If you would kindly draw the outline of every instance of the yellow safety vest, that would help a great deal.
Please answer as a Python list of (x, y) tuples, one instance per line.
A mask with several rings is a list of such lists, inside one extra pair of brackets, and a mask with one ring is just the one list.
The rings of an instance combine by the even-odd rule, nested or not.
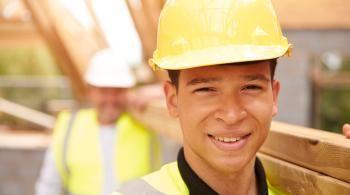
[[(101, 194), (103, 181), (103, 165), (99, 140), (99, 128), (95, 110), (91, 109), (82, 109), (75, 114), (74, 118), (70, 112), (63, 112), (59, 114), (53, 134), (53, 150), (55, 162), (58, 171), (62, 178), (65, 189), (71, 194)], [(116, 131), (117, 140), (114, 147), (114, 174), (117, 178), (118, 182), (122, 182), (142, 176), (150, 172), (160, 165), (159, 146), (155, 134), (151, 133), (138, 123), (131, 118), (128, 114), (123, 114), (116, 123), (117, 133)]]
[[(138, 194), (138, 193), (146, 195), (189, 195), (189, 191), (185, 183), (182, 178), (178, 168), (177, 162), (173, 162), (165, 165), (159, 170), (155, 172), (145, 176), (138, 180), (136, 180), (125, 186), (118, 192), (111, 193), (113, 195), (119, 195)], [(268, 191), (269, 195), (284, 195), (285, 193), (280, 192), (268, 183)]]

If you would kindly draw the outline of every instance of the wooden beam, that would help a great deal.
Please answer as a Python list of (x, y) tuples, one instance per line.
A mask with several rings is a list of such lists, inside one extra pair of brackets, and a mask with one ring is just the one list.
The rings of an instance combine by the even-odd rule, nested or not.
[(31, 12), (33, 17), (33, 20), (41, 34), (45, 37), (46, 41), (50, 48), (63, 73), (67, 75), (71, 79), (73, 88), (77, 99), (82, 100), (84, 99), (85, 87), (82, 78), (74, 67), (74, 62), (70, 57), (67, 50), (61, 40), (51, 20), (50, 13), (49, 15), (50, 10), (43, 6), (43, 1), (25, 0), (26, 5)]
[(21, 34), (32, 33), (38, 33), (37, 29), (36, 28), (33, 23), (29, 22), (11, 22), (1, 21), (0, 19), (0, 32), (9, 32)]
[(16, 149), (27, 150), (27, 151), (35, 149), (46, 149), (49, 145), (51, 140), (49, 135), (48, 134), (40, 133), (35, 133), (34, 134), (32, 130), (22, 131), (0, 130), (0, 150), (9, 149)]
[(153, 51), (155, 50), (156, 46), (156, 32), (157, 30), (154, 25), (152, 21), (152, 18), (150, 18), (150, 15), (147, 15), (146, 11), (142, 4), (141, 0), (131, 1), (133, 0), (125, 0), (129, 9), (131, 15), (135, 24), (135, 27), (138, 33), (141, 40), (144, 54), (144, 59), (148, 60), (148, 59), (152, 57)]
[(262, 152), (281, 159), (333, 177), (350, 183), (350, 141), (343, 136), (338, 134), (292, 125), (277, 122), (273, 122), (269, 135), (265, 143), (261, 149)]
[(133, 108), (129, 108), (129, 110), (133, 117), (140, 122), (150, 129), (154, 130), (155, 131), (160, 134), (164, 135), (175, 140), (180, 143), (182, 142), (182, 135), (179, 123), (177, 119), (173, 118), (168, 114), (165, 103), (164, 101), (158, 101), (154, 102), (151, 102), (146, 108), (146, 109), (141, 112), (140, 111)]
[(51, 129), (53, 128), (55, 122), (55, 118), (52, 116), (32, 109), (13, 102), (0, 98), (0, 112), (4, 112), (5, 113), (36, 124), (42, 126), (46, 128)]
[(0, 88), (57, 88), (66, 89), (70, 88), (70, 84), (66, 77), (60, 76), (49, 76), (51, 77), (45, 76), (0, 76)]
[(83, 77), (85, 69), (90, 58), (98, 49), (98, 45), (92, 36), (70, 15), (60, 2), (56, 1), (44, 0), (40, 1), (34, 0), (25, 0), (26, 6), (30, 9), (37, 27), (45, 38), (62, 70), (70, 79), (77, 99), (81, 101), (84, 101), (86, 97), (86, 87)]
[(141, 0), (142, 5), (146, 16), (149, 21), (150, 25), (151, 23), (151, 28), (156, 30), (157, 29), (158, 21), (159, 16), (162, 8), (163, 6), (160, 1), (157, 1)]
[(44, 41), (35, 27), (31, 22), (13, 22), (1, 21), (0, 19), (0, 47), (3, 48), (25, 47), (33, 47), (44, 44)]
[[(146, 62), (153, 56), (153, 53), (156, 48), (158, 19), (161, 9), (166, 1), (160, 0), (155, 1), (135, 0), (125, 0), (129, 9), (131, 15), (135, 24), (135, 27), (139, 35), (140, 39), (142, 43), (143, 51), (143, 56)], [(168, 77), (165, 71), (155, 71), (155, 80), (160, 81), (165, 81)]]
[(289, 194), (298, 195), (321, 194), (328, 195), (332, 194), (337, 195), (350, 194), (350, 184), (319, 173), (287, 162), (264, 154), (258, 154), (259, 159), (262, 161), (267, 177), (271, 185), (281, 191)]
[(0, 0), (0, 23), (2, 19), (3, 20), (13, 22), (21, 22), (30, 21), (30, 16), (22, 0)]
[(95, 39), (96, 39), (100, 49), (109, 47), (109, 45), (106, 39), (99, 21), (94, 8), (92, 0), (85, 0), (85, 3), (93, 20), (95, 25), (94, 32)]
[(49, 14), (51, 24), (52, 24), (57, 34), (59, 39), (62, 43), (74, 65), (69, 67), (76, 69), (80, 77), (83, 77), (86, 67), (91, 57), (94, 53), (100, 49), (94, 36), (92, 32), (80, 23), (68, 9), (64, 5), (62, 2), (49, 0), (42, 0), (41, 6), (49, 11), (48, 16)]

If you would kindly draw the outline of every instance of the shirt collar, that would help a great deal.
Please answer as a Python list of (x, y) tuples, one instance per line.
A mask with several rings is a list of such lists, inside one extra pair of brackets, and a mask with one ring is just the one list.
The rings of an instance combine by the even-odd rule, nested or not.
[[(195, 195), (199, 194), (208, 195), (217, 195), (218, 193), (216, 192), (201, 179), (191, 168), (185, 160), (183, 148), (181, 148), (178, 154), (177, 158), (179, 171), (189, 191), (190, 195)], [(258, 193), (260, 195), (268, 195), (268, 191), (265, 173), (264, 169), (260, 160), (256, 157), (255, 166), (254, 168), (257, 181)]]

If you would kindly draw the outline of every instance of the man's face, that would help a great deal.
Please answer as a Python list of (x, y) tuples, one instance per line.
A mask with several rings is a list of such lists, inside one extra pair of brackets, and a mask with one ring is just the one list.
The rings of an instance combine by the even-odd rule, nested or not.
[(168, 81), (164, 86), (168, 108), (171, 115), (179, 118), (183, 133), (183, 141), (186, 160), (193, 166), (193, 164), (210, 168), (220, 172), (227, 173), (237, 172), (254, 159), (258, 150), (263, 143), (267, 136), (272, 118), (277, 112), (277, 98), (279, 90), (279, 81), (271, 81), (270, 74), (270, 67), (268, 61), (252, 63), (251, 65), (229, 65), (211, 66), (182, 70), (179, 77), (179, 84), (178, 89)]
[(89, 91), (90, 95), (90, 99), (93, 105), (96, 109), (97, 110), (99, 123), (105, 125), (114, 124), (120, 115), (124, 110), (126, 106), (127, 102), (126, 93), (127, 95), (127, 88), (112, 88), (98, 87), (90, 86)]

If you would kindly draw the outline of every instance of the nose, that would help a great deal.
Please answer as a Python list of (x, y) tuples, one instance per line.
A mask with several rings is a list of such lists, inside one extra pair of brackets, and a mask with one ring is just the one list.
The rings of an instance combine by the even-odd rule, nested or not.
[(227, 125), (232, 125), (236, 124), (241, 121), (247, 116), (247, 112), (246, 111), (241, 104), (238, 99), (231, 96), (232, 97), (228, 97), (222, 100), (219, 107), (215, 113), (214, 116), (216, 120), (224, 122)]

